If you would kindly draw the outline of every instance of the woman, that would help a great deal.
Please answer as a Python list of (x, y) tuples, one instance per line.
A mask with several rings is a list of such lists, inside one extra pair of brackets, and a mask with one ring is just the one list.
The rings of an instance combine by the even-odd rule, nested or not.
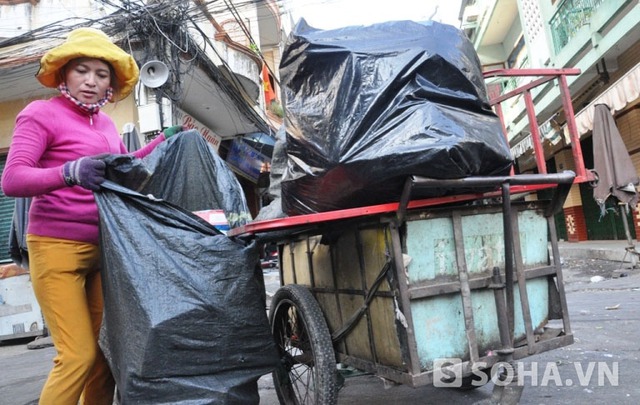
[[(41, 393), (40, 404), (53, 404), (113, 404), (114, 381), (107, 363), (97, 343), (103, 308), (100, 268), (100, 250), (98, 244), (98, 214), (93, 192), (99, 190), (105, 175), (105, 163), (96, 155), (127, 153), (126, 149), (113, 122), (100, 108), (107, 103), (125, 98), (132, 90), (138, 79), (139, 71), (134, 58), (111, 42), (108, 36), (96, 29), (80, 28), (71, 32), (65, 42), (44, 54), (36, 77), (45, 86), (59, 89), (62, 95), (46, 100), (38, 100), (31, 103), (18, 115), (7, 161), (2, 177), (2, 187), (5, 194), (14, 197), (34, 197), (28, 214), (27, 245), (33, 287), (57, 352), (52, 369)], [(133, 155), (140, 158), (146, 156), (154, 147), (181, 127), (173, 127)]]

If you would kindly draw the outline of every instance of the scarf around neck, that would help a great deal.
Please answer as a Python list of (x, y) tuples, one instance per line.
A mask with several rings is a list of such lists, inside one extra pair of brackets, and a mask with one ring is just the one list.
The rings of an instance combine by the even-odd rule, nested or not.
[(58, 87), (58, 89), (64, 97), (71, 101), (76, 105), (83, 111), (87, 112), (91, 117), (98, 112), (100, 108), (107, 104), (111, 99), (113, 95), (113, 91), (112, 87), (108, 87), (103, 98), (99, 100), (95, 103), (85, 103), (79, 100), (70, 93), (67, 86), (65, 82), (62, 82)]

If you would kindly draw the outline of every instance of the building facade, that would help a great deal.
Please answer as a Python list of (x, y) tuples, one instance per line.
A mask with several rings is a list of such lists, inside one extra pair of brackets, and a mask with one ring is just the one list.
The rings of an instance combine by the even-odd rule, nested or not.
[[(566, 78), (569, 89), (585, 167), (591, 170), (594, 166), (594, 154), (592, 138), (594, 107), (598, 104), (606, 104), (612, 112), (623, 141), (637, 171), (640, 167), (640, 113), (639, 105), (640, 71), (640, 4), (634, 0), (466, 0), (461, 6), (462, 28), (473, 43), (485, 70), (502, 69), (578, 69), (580, 73)], [(574, 185), (565, 203), (558, 229), (560, 236), (570, 241), (609, 239), (624, 239), (626, 235), (623, 221), (627, 221), (633, 238), (640, 233), (640, 215), (637, 207), (626, 217), (611, 203), (603, 216), (593, 197), (593, 188), (587, 181)], [(550, 83), (531, 92), (535, 107), (537, 124), (543, 149), (538, 153), (544, 157), (547, 173), (575, 169), (567, 118), (563, 112), (559, 84)], [(537, 172), (535, 154), (531, 137), (536, 132), (528, 122), (524, 98), (519, 97), (502, 104), (506, 131), (519, 172)], [(486, 81), (489, 94), (495, 97), (536, 79), (529, 77), (511, 77), (506, 79)]]

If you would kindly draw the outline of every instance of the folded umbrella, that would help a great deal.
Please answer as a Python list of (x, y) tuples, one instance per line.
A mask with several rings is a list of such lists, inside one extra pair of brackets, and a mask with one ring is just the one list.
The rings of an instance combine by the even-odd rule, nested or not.
[(596, 104), (594, 114), (593, 140), (594, 162), (594, 168), (598, 176), (598, 183), (594, 190), (594, 198), (600, 207), (603, 215), (605, 211), (605, 202), (611, 195), (622, 203), (627, 204), (633, 209), (639, 200), (635, 186), (640, 183), (640, 179), (628, 153), (608, 106), (604, 104)]

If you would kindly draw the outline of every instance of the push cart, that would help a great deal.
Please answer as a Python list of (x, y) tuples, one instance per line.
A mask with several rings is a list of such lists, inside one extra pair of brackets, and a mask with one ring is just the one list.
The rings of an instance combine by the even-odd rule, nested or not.
[[(293, 217), (253, 224), (246, 232), (254, 232), (261, 240), (275, 242), (279, 247), (281, 287), (272, 298), (270, 310), (271, 328), (280, 350), (282, 367), (274, 373), (274, 384), (282, 403), (334, 404), (337, 397), (337, 363), (375, 374), (386, 379), (414, 387), (435, 383), (474, 386), (473, 377), (490, 370), (498, 363), (508, 363), (535, 354), (571, 344), (573, 339), (568, 318), (553, 215), (560, 207), (575, 176), (572, 171), (559, 174), (483, 177), (444, 181), (413, 177), (408, 179), (403, 202)], [(420, 190), (434, 187), (499, 188), (499, 193), (479, 193), (473, 205), (461, 203), (467, 195), (436, 199), (409, 200)], [(555, 195), (550, 201), (512, 202), (513, 189), (522, 186), (545, 186), (554, 185)], [(458, 376), (460, 381), (433, 380), (439, 376)], [(552, 319), (561, 321), (554, 328), (547, 325)]]
[[(490, 380), (503, 382), (494, 387), (494, 397), (503, 404), (518, 403), (522, 390), (513, 361), (574, 343), (563, 283), (554, 216), (561, 208), (577, 175), (574, 171), (441, 180), (408, 176), (399, 202), (255, 222), (229, 231), (232, 236), (254, 237), (263, 242), (278, 245), (281, 286), (272, 298), (269, 314), (272, 331), (280, 351), (281, 365), (272, 375), (281, 404), (336, 404), (340, 382), (337, 367), (352, 367), (401, 384), (417, 387), (429, 384), (473, 388)], [(550, 199), (517, 198), (543, 190), (554, 191)], [(454, 191), (441, 197), (429, 197), (435, 189)], [(577, 179), (585, 182), (584, 165)]]

